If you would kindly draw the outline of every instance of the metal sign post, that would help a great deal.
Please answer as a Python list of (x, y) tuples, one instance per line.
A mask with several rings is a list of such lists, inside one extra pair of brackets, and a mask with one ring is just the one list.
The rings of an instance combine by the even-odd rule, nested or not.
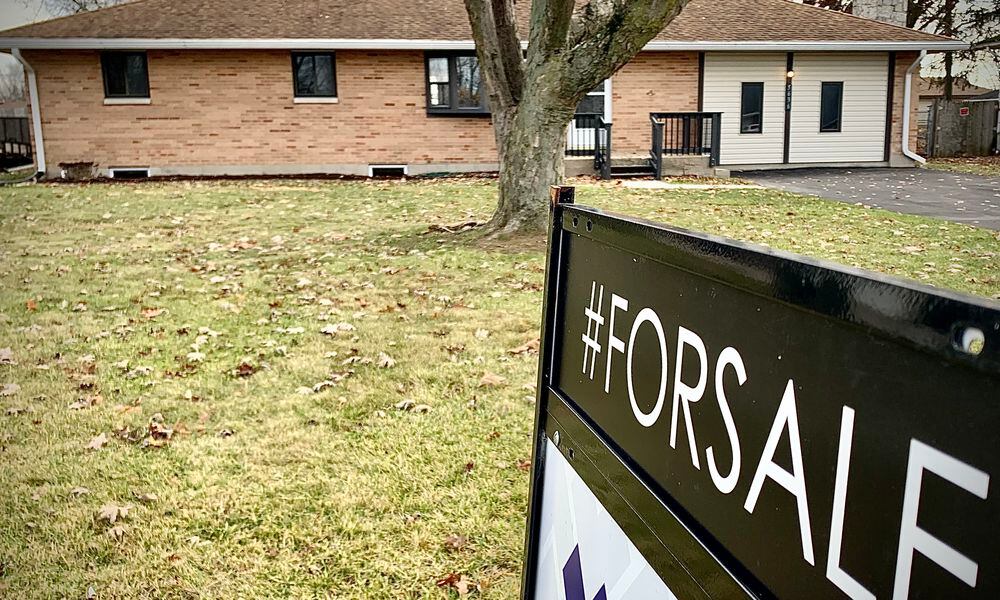
[(574, 206), (572, 188), (555, 188), (548, 254), (523, 599), (608, 600), (623, 598), (804, 598), (815, 599), (1000, 598), (1000, 492), (994, 479), (1000, 472), (1000, 309), (996, 303), (799, 256)]

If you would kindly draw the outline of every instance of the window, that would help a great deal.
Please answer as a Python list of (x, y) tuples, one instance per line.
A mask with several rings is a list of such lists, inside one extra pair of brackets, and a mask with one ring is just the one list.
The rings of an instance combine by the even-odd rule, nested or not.
[(298, 98), (336, 98), (335, 57), (333, 53), (292, 53), (292, 61), (294, 96)]
[(843, 82), (822, 82), (821, 88), (820, 127), (820, 132), (840, 132), (842, 127)]
[(592, 128), (596, 127), (597, 121), (597, 117), (604, 117), (606, 113), (605, 109), (606, 95), (605, 91), (606, 81), (600, 84), (586, 95), (576, 107), (574, 122), (576, 127), (581, 128)]
[(763, 92), (765, 83), (761, 82), (746, 83), (742, 83), (740, 133), (762, 133)]
[(145, 52), (103, 52), (101, 58), (105, 96), (107, 98), (149, 98), (149, 86), (147, 60)]
[(484, 84), (477, 58), (472, 54), (433, 54), (426, 57), (427, 97), (427, 111), (432, 114), (488, 114)]

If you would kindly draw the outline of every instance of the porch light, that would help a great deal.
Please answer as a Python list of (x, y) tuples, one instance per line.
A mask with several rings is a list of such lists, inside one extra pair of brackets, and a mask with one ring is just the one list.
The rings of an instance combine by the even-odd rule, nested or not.
[(788, 70), (786, 74), (787, 79), (791, 79), (795, 77), (795, 73), (794, 70)]

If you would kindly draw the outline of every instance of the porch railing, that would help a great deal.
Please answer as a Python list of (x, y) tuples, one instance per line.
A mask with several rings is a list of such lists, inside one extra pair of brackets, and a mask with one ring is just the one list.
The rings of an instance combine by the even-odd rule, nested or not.
[(594, 169), (599, 172), (604, 179), (610, 179), (611, 157), (611, 133), (612, 123), (606, 121), (601, 113), (576, 113), (574, 117), (567, 136), (566, 155), (579, 157), (592, 156), (594, 160)]
[(0, 167), (6, 167), (25, 162), (30, 163), (32, 156), (32, 150), (28, 119), (24, 117), (0, 117)]
[(710, 167), (718, 166), (719, 160), (721, 121), (721, 112), (659, 112), (650, 114), (652, 141), (650, 153), (650, 162), (654, 169), (656, 178), (662, 177), (663, 155), (708, 155)]

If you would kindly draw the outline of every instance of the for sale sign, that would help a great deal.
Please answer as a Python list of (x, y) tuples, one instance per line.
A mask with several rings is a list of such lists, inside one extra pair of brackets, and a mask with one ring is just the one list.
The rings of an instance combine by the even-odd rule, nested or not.
[(535, 460), (524, 594), (527, 598), (808, 598), (813, 599), (1000, 598), (1000, 414), (1000, 308), (997, 304), (770, 250), (614, 216), (564, 203), (555, 205), (546, 293)]

